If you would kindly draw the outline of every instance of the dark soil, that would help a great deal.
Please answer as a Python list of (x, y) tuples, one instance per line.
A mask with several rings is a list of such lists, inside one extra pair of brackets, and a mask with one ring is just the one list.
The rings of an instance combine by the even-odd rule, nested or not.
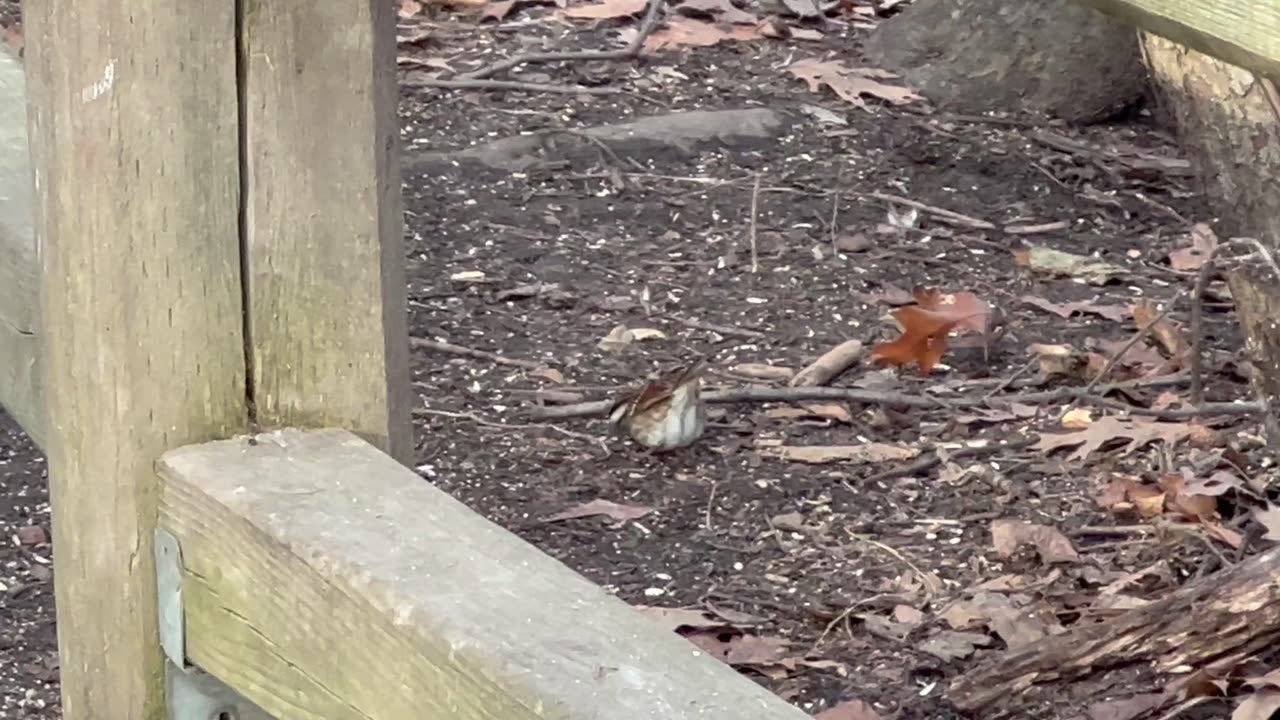
[[(787, 641), (793, 669), (771, 662), (746, 663), (743, 672), (811, 713), (855, 697), (899, 718), (952, 718), (946, 682), (1006, 645), (997, 635), (973, 654), (943, 661), (923, 644), (947, 627), (938, 614), (988, 581), (1019, 588), (1015, 600), (1048, 603), (1064, 622), (1093, 611), (1098, 588), (1140, 568), (1159, 569), (1129, 592), (1137, 598), (1156, 598), (1188, 579), (1236, 561), (1258, 544), (1235, 494), (1220, 499), (1225, 522), (1247, 533), (1240, 551), (1206, 540), (1203, 533), (1095, 533), (1096, 527), (1140, 524), (1098, 506), (1099, 484), (1119, 472), (1145, 476), (1185, 464), (1193, 449), (1152, 445), (1123, 457), (1107, 450), (1082, 463), (1015, 450), (896, 477), (873, 478), (893, 465), (807, 465), (771, 459), (769, 445), (849, 445), (873, 441), (920, 448), (1052, 431), (1056, 404), (1037, 418), (994, 423), (960, 423), (955, 412), (848, 405), (853, 422), (770, 417), (771, 405), (714, 405), (708, 437), (688, 451), (657, 459), (608, 434), (600, 417), (540, 424), (521, 413), (551, 390), (597, 400), (704, 352), (713, 360), (712, 388), (742, 385), (729, 369), (748, 362), (798, 369), (847, 338), (870, 344), (895, 337), (883, 294), (920, 285), (973, 292), (1002, 309), (1004, 331), (985, 359), (980, 349), (954, 349), (931, 377), (858, 365), (835, 382), (944, 398), (987, 393), (1025, 365), (1028, 344), (1126, 340), (1135, 325), (1091, 316), (1060, 318), (1020, 302), (1020, 296), (1128, 305), (1143, 297), (1166, 302), (1191, 281), (1168, 266), (1169, 251), (1186, 246), (1190, 223), (1208, 218), (1185, 168), (1171, 161), (1133, 170), (1133, 152), (1175, 160), (1179, 151), (1143, 114), (1088, 129), (1066, 128), (1037, 117), (968, 118), (879, 105), (856, 110), (778, 70), (789, 59), (837, 51), (856, 66), (860, 30), (832, 31), (822, 43), (763, 41), (673, 52), (642, 61), (530, 67), (524, 80), (624, 86), (631, 94), (597, 96), (405, 89), (401, 110), (407, 154), (447, 151), (531, 130), (586, 127), (678, 110), (765, 107), (792, 112), (819, 105), (848, 123), (826, 126), (807, 116), (792, 133), (764, 147), (661, 154), (639, 167), (616, 164), (603, 149), (585, 162), (552, 164), (516, 174), (466, 168), (429, 175), (405, 172), (411, 329), (415, 335), (545, 364), (564, 378), (448, 354), (416, 352), (418, 461), (425, 476), (477, 510), (636, 605), (707, 606), (758, 617), (754, 633)], [(47, 545), (0, 544), (0, 717), (56, 717), (56, 649)], [(440, 18), (426, 43), (400, 49), (405, 57), (447, 57), (458, 70), (521, 50), (605, 47), (616, 25), (574, 29), (552, 22), (479, 26)], [(0, 538), (27, 524), (49, 527), (42, 459), (17, 432), (7, 432), (0, 453)], [(1124, 279), (1102, 288), (1027, 272), (1010, 253), (1028, 242), (1107, 259), (1129, 270)], [(992, 521), (1025, 518), (1071, 535), (1082, 561), (1047, 568), (1032, 554), (1003, 558), (991, 546)], [(1222, 303), (1209, 306), (1210, 401), (1248, 396), (1226, 362), (1240, 343), (1232, 316)], [(1005, 226), (1067, 221), (1069, 228), (1027, 237), (948, 224), (925, 212), (907, 229), (890, 224), (907, 210), (869, 197), (878, 191)], [(654, 509), (640, 520), (618, 522), (596, 517), (546, 523), (545, 517), (597, 498)], [(660, 329), (666, 336), (605, 353), (596, 344), (616, 326)], [(1249, 450), (1258, 429), (1248, 421), (1220, 425), (1224, 443)], [(1075, 717), (1097, 696), (1065, 696), (1040, 718)], [(834, 236), (863, 234), (867, 248), (832, 256)], [(760, 177), (755, 226), (758, 271), (751, 271), (750, 228), (754, 178)], [(1074, 154), (1049, 146), (1045, 132), (1071, 138), (1094, 151)], [(539, 281), (555, 291), (501, 300), (498, 294)], [(1160, 390), (1142, 390), (1112, 399), (1148, 405)], [(1010, 387), (1040, 384), (1035, 369)], [(1246, 472), (1260, 474), (1247, 452), (1238, 455)], [(1186, 327), (1185, 302), (1169, 316)], [(450, 279), (479, 270), (483, 283)]]

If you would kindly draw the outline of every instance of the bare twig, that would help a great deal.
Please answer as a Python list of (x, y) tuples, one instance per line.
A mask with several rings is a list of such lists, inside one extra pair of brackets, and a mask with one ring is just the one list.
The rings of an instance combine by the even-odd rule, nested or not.
[[(837, 387), (744, 388), (703, 394), (703, 401), (714, 404), (780, 402), (793, 402), (811, 400), (837, 400), (894, 407), (959, 409), (981, 407), (998, 407), (1016, 403), (1029, 404), (1058, 402), (1073, 399), (1094, 402), (1115, 390), (1176, 385), (1187, 381), (1188, 375), (1181, 373), (1165, 376), (1127, 381), (1096, 387), (1089, 393), (1082, 388), (1068, 387), (1047, 391), (1013, 394), (996, 397), (963, 397), (944, 401), (932, 396)], [(602, 414), (609, 406), (609, 400), (603, 400), (561, 406), (527, 408), (528, 417), (542, 419), (582, 417)], [(1216, 403), (1210, 409), (1191, 414), (1245, 414), (1252, 407), (1244, 403)], [(1150, 411), (1124, 406), (1125, 410), (1147, 412), (1192, 413), (1188, 410)]]
[(996, 230), (997, 226), (987, 221), (971, 217), (966, 215), (899, 196), (878, 192), (871, 192), (867, 196), (887, 202), (896, 203), (919, 210), (946, 221), (975, 229)]
[(490, 352), (439, 341), (435, 341), (417, 337), (410, 337), (410, 347), (416, 349), (423, 349), (474, 358), (487, 360), (499, 364), (531, 369), (542, 368), (544, 364), (521, 359), (511, 358)]
[(546, 429), (568, 437), (599, 445), (607, 456), (611, 454), (606, 443), (602, 438), (588, 434), (575, 432), (549, 424), (507, 424), (486, 420), (473, 413), (467, 412), (455, 412), (422, 408), (413, 408), (412, 413), (414, 417), (437, 416), (470, 420), (482, 426), (508, 430), (537, 429)]
[(750, 205), (749, 238), (751, 262), (751, 273), (758, 273), (757, 226), (758, 204), (761, 180), (760, 175), (757, 174), (753, 186)]
[(763, 339), (768, 337), (765, 333), (754, 330), (705, 322), (673, 315), (665, 315), (670, 319), (691, 328), (704, 330), (728, 336), (738, 336), (756, 339)]
[(589, 88), (577, 86), (548, 84), (517, 81), (489, 80), (482, 79), (476, 80), (411, 79), (405, 81), (405, 85), (415, 87), (429, 87), (447, 89), (503, 90), (572, 94), (601, 95), (617, 94), (622, 91), (616, 88), (598, 87)]
[[(837, 246), (838, 236), (837, 224), (840, 199), (840, 194), (837, 190), (832, 197), (832, 205), (829, 224), (829, 235), (832, 257), (835, 258), (839, 255)], [(843, 186), (843, 165), (841, 165), (837, 175), (836, 188)]]
[(1021, 367), (1008, 377), (1004, 379), (990, 391), (984, 395), (984, 399), (989, 399), (1001, 392), (1032, 368), (1036, 366), (1040, 361), (1040, 357), (1032, 357)]
[(712, 511), (718, 485), (717, 481), (713, 479), (707, 503), (705, 507), (704, 528), (709, 531), (713, 531)]
[(631, 59), (639, 55), (645, 41), (657, 27), (665, 0), (649, 0), (646, 11), (637, 33), (626, 47), (617, 50), (527, 53), (519, 54), (485, 67), (458, 76), (458, 80), (481, 80), (505, 72), (523, 64), (541, 64), (557, 62)]
[(1059, 221), (1030, 225), (1009, 225), (1002, 228), (1004, 233), (1016, 235), (1025, 235), (1043, 233), (1069, 229), (1071, 224), (1068, 220)]
[(1190, 400), (1193, 405), (1200, 405), (1203, 401), (1203, 297), (1215, 267), (1214, 259), (1217, 252), (1224, 245), (1218, 245), (1212, 249), (1198, 272), (1191, 299), (1190, 324)]
[(842, 373), (860, 359), (863, 349), (863, 344), (857, 340), (847, 340), (825, 353), (812, 363), (793, 376), (788, 384), (793, 387), (804, 386), (820, 386), (825, 385)]

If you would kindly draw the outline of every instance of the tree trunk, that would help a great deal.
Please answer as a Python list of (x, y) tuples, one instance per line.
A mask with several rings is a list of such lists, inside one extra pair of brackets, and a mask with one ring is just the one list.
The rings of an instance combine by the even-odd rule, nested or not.
[(1207, 196), (1221, 220), (1219, 234), (1244, 235), (1266, 240), (1273, 248), (1280, 247), (1280, 124), (1278, 120), (1280, 97), (1270, 97), (1274, 86), (1246, 71), (1164, 39), (1143, 32), (1142, 41), (1154, 81), (1164, 105), (1174, 120), (1182, 147), (1195, 166)]
[(1220, 235), (1254, 237), (1269, 249), (1269, 256), (1259, 252), (1245, 267), (1228, 267), (1228, 283), (1246, 339), (1245, 351), (1254, 368), (1252, 386), (1269, 408), (1263, 420), (1271, 446), (1280, 453), (1280, 329), (1275, 319), (1280, 316), (1280, 268), (1275, 265), (1280, 253), (1280, 94), (1273, 83), (1252, 73), (1164, 39), (1144, 33), (1142, 40), (1147, 59), (1163, 104), (1174, 121), (1182, 145), (1197, 172), (1206, 195), (1220, 221)]
[(916, 0), (900, 14), (881, 23), (866, 44), (865, 51), (871, 61), (903, 76), (905, 82), (940, 108), (967, 113), (1025, 110), (1046, 112), (1071, 122), (1100, 122), (1128, 109), (1143, 97), (1148, 87), (1136, 33), (1131, 27), (1071, 0)]
[[(1200, 668), (1212, 663), (1234, 661), (1280, 643), (1280, 548), (1273, 548), (1230, 568), (1185, 585), (1161, 599), (1102, 623), (1085, 625), (978, 666), (955, 680), (949, 690), (949, 700), (964, 712), (980, 711), (983, 718), (1005, 717), (1060, 695), (1064, 684), (1087, 676), (1106, 680), (1107, 670), (1151, 662), (1155, 671), (1166, 676), (1184, 666)], [(1134, 693), (1158, 688), (1132, 687)]]

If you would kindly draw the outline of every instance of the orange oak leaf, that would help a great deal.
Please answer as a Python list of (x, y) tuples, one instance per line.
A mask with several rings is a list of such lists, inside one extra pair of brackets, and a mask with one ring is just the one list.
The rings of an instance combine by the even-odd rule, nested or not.
[(960, 330), (986, 334), (992, 313), (991, 307), (975, 295), (967, 292), (944, 294), (934, 288), (916, 288), (914, 292), (916, 303), (895, 310), (892, 314), (902, 328), (902, 335), (894, 341), (877, 345), (870, 354), (870, 360), (883, 364), (901, 366), (915, 362), (923, 375), (928, 375), (945, 354), (947, 334)]

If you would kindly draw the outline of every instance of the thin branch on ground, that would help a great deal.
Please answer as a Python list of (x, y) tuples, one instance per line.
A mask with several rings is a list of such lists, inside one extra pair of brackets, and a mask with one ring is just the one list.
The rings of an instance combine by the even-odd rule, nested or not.
[(410, 347), (414, 349), (422, 349), (491, 361), (498, 364), (531, 369), (542, 368), (545, 364), (521, 359), (511, 358), (495, 353), (466, 347), (446, 342), (429, 340), (424, 338), (410, 337)]
[(899, 204), (916, 209), (946, 221), (975, 229), (996, 230), (997, 226), (990, 222), (952, 211), (923, 203), (899, 196), (878, 192), (870, 192), (867, 196), (883, 201)]
[(691, 328), (709, 331), (728, 336), (738, 336), (756, 339), (764, 339), (768, 337), (766, 333), (754, 330), (705, 322), (670, 314), (665, 317)]
[[(829, 224), (829, 234), (832, 256), (834, 258), (838, 257), (838, 235), (837, 224), (840, 200), (840, 191), (835, 191), (832, 196), (832, 205)], [(843, 177), (844, 167), (842, 163), (837, 171), (836, 188), (843, 187)]]
[(636, 34), (627, 46), (618, 50), (596, 51), (546, 52), (519, 54), (474, 71), (458, 75), (456, 81), (473, 81), (486, 79), (512, 69), (523, 64), (542, 64), (558, 62), (610, 60), (625, 60), (637, 57), (640, 53), (646, 40), (657, 28), (665, 0), (649, 0), (646, 11)]
[[(1117, 390), (1178, 385), (1188, 381), (1186, 372), (1162, 376), (1121, 382), (1092, 388), (1068, 387), (1045, 391), (1018, 393), (995, 397), (966, 397), (944, 400), (933, 396), (838, 387), (745, 388), (705, 393), (702, 398), (709, 404), (784, 402), (818, 400), (838, 400), (903, 408), (942, 409), (955, 410), (970, 408), (999, 407), (1015, 404), (1047, 404), (1069, 400), (1098, 404), (1115, 402), (1106, 399), (1105, 395)], [(1208, 415), (1248, 415), (1258, 413), (1259, 403), (1215, 403), (1204, 407), (1170, 410), (1154, 410), (1115, 403), (1116, 408), (1135, 414), (1168, 418)], [(599, 415), (608, 410), (609, 400), (602, 400), (556, 406), (527, 408), (526, 416), (537, 419), (561, 419)]]
[(761, 179), (757, 173), (753, 186), (750, 205), (749, 237), (751, 264), (751, 273), (758, 273), (757, 227), (758, 205), (760, 191)]
[(428, 87), (446, 89), (500, 90), (572, 94), (601, 95), (617, 94), (623, 91), (617, 88), (599, 87), (588, 88), (579, 86), (560, 85), (515, 81), (491, 80), (454, 80), (432, 79), (412, 79), (404, 81), (406, 86), (417, 87)]
[(1020, 235), (1036, 234), (1070, 229), (1071, 224), (1068, 220), (1059, 221), (1030, 225), (1008, 225), (1003, 227), (1002, 231), (1007, 234)]
[(1190, 371), (1191, 375), (1190, 400), (1193, 405), (1200, 405), (1203, 401), (1203, 298), (1215, 268), (1215, 256), (1224, 245), (1218, 245), (1212, 249), (1198, 272), (1191, 299), (1190, 324)]
[(1018, 379), (1028, 371), (1040, 363), (1040, 357), (1033, 357), (1022, 366), (1008, 377), (1004, 379), (990, 391), (983, 396), (984, 400), (989, 399), (997, 395)]
[(487, 420), (472, 412), (455, 412), (423, 408), (413, 408), (412, 416), (419, 417), (436, 416), (470, 420), (482, 426), (507, 430), (547, 429), (567, 437), (585, 441), (592, 444), (599, 445), (607, 457), (611, 453), (604, 439), (597, 436), (576, 432), (550, 424), (508, 424)]

